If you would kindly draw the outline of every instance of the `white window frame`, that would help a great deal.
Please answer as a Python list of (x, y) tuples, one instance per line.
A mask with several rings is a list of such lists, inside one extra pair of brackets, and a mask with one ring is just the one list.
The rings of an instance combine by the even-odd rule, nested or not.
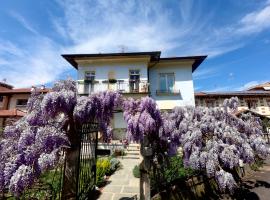
[[(161, 75), (166, 75), (166, 91), (163, 92), (173, 92), (174, 92), (175, 88), (175, 74), (171, 72), (167, 72), (165, 73), (159, 73), (159, 80), (158, 85), (160, 92), (161, 90), (161, 86), (160, 88), (161, 85), (161, 81), (160, 83), (161, 79)], [(168, 75), (173, 75), (173, 87), (172, 91), (170, 91), (170, 89), (168, 87)]]

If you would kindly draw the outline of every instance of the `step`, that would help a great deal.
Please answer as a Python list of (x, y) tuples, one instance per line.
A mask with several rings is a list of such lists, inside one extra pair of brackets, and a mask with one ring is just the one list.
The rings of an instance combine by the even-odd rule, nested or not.
[(137, 146), (129, 146), (131, 145), (127, 146), (127, 150), (128, 149), (140, 150), (141, 149)]
[(134, 147), (140, 146), (140, 144), (132, 143), (130, 143), (129, 146), (136, 146)]
[(130, 159), (139, 160), (141, 158), (138, 156), (133, 156), (125, 155), (127, 156), (123, 156), (122, 159)]
[(126, 155), (135, 155), (139, 156), (141, 154), (138, 152), (132, 152), (126, 151)]

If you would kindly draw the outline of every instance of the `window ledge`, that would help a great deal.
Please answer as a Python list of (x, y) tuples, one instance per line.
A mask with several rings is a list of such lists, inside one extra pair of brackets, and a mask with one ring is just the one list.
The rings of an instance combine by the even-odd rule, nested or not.
[(181, 94), (180, 91), (181, 90), (172, 90), (174, 91), (166, 90), (156, 90), (156, 95), (159, 96), (179, 96)]
[(28, 105), (16, 105), (16, 107), (26, 107)]

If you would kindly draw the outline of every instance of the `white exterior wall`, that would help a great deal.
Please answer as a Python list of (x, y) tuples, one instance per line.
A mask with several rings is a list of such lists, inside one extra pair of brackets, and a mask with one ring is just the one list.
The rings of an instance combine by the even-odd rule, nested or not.
[[(129, 81), (129, 70), (140, 70), (140, 80), (145, 81), (150, 83), (150, 87), (151, 97), (155, 99), (160, 109), (171, 109), (177, 106), (183, 106), (190, 105), (195, 106), (194, 93), (193, 83), (192, 76), (192, 62), (179, 63), (175, 63), (157, 64), (153, 67), (149, 69), (149, 81), (148, 78), (148, 61), (136, 61), (132, 61), (112, 62), (111, 61), (98, 63), (83, 63), (79, 64), (78, 69), (78, 80), (84, 80), (86, 71), (95, 71), (95, 80), (99, 82), (98, 84), (95, 84), (95, 91), (103, 91), (108, 89), (108, 84), (102, 83), (102, 81), (108, 80), (110, 72), (114, 72), (114, 78), (117, 80), (123, 80), (127, 82)], [(180, 95), (175, 96), (169, 95), (157, 96), (155, 91), (159, 89), (159, 73), (174, 73), (175, 77), (175, 90), (180, 90)], [(112, 123), (113, 128), (117, 129), (121, 129), (126, 128), (126, 123), (123, 118), (123, 113), (115, 113)], [(79, 94), (84, 93), (84, 84), (78, 84), (78, 90)], [(133, 95), (131, 93), (131, 98)]]
[[(148, 63), (146, 62), (136, 62), (132, 61), (134, 62), (123, 62), (115, 63), (111, 62), (105, 63), (100, 63), (84, 65), (78, 66), (78, 80), (84, 80), (86, 71), (95, 71), (95, 80), (100, 82), (96, 84), (95, 85), (95, 91), (103, 91), (109, 89), (107, 84), (101, 82), (109, 79), (109, 72), (114, 72), (114, 78), (117, 80), (123, 80), (127, 83), (128, 83), (129, 79), (129, 70), (140, 70), (140, 81), (147, 83), (148, 77), (147, 71)], [(83, 84), (78, 84), (78, 90), (79, 94), (84, 93), (84, 88)], [(113, 88), (113, 86), (116, 87), (116, 84), (110, 84), (112, 90), (116, 90), (118, 88)], [(129, 84), (124, 84), (125, 88), (122, 88), (126, 91), (128, 91), (128, 85)]]
[(124, 120), (123, 113), (121, 112), (117, 113), (114, 113), (113, 119), (114, 117), (113, 124), (113, 128), (126, 128), (127, 126), (126, 122)]
[[(110, 62), (106, 63), (100, 63), (90, 64), (78, 66), (78, 80), (84, 80), (86, 71), (95, 71), (95, 80), (100, 82), (99, 83), (94, 85), (95, 89), (94, 87), (95, 92), (100, 91), (104, 91), (108, 89), (108, 84), (104, 83), (101, 82), (109, 79), (108, 78), (109, 72), (114, 72), (115, 79), (118, 80), (123, 80), (126, 82), (130, 81), (129, 80), (129, 71), (132, 70), (140, 70), (140, 81), (145, 81), (147, 84), (148, 80), (148, 62), (136, 62), (132, 61), (134, 62), (126, 62), (114, 63)], [(123, 113), (115, 113), (113, 118), (113, 128), (126, 128), (126, 122), (125, 122), (123, 117)], [(82, 84), (78, 84), (78, 93), (80, 94), (84, 93), (84, 85)], [(125, 90), (127, 91), (129, 87), (127, 83)], [(116, 84), (112, 84), (112, 86), (114, 85), (116, 86)], [(113, 88), (109, 88), (113, 90), (115, 89)]]
[[(159, 108), (162, 109), (171, 109), (175, 107), (176, 106), (184, 106), (188, 105), (195, 106), (194, 93), (193, 81), (192, 76), (192, 68), (191, 64), (180, 64), (175, 63), (173, 64), (158, 64), (149, 70), (149, 77), (151, 96), (156, 101)], [(159, 86), (159, 74), (162, 73), (174, 73), (175, 77), (175, 81), (174, 90), (180, 90), (180, 95), (165, 95), (165, 94), (161, 96), (156, 94), (156, 91), (160, 89)]]

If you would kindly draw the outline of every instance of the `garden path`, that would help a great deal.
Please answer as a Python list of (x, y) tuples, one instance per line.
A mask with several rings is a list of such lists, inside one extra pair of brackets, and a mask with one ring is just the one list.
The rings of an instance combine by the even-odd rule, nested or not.
[[(249, 200), (269, 200), (270, 198), (270, 159), (269, 157), (266, 161), (265, 165), (257, 171), (254, 171), (256, 172), (250, 170), (246, 172), (246, 176), (243, 178), (242, 189), (236, 193), (236, 194), (233, 199), (242, 200), (242, 199)], [(230, 198), (222, 198), (225, 199), (232, 199)]]
[(127, 150), (127, 155), (123, 156), (124, 157), (119, 157), (119, 159), (122, 165), (122, 168), (114, 173), (109, 179), (108, 182), (109, 182), (104, 188), (99, 198), (97, 199), (104, 200), (126, 200), (139, 199), (139, 179), (134, 177), (132, 172), (135, 165), (138, 165), (141, 161), (142, 160), (140, 156), (139, 145), (137, 144), (130, 144)]

